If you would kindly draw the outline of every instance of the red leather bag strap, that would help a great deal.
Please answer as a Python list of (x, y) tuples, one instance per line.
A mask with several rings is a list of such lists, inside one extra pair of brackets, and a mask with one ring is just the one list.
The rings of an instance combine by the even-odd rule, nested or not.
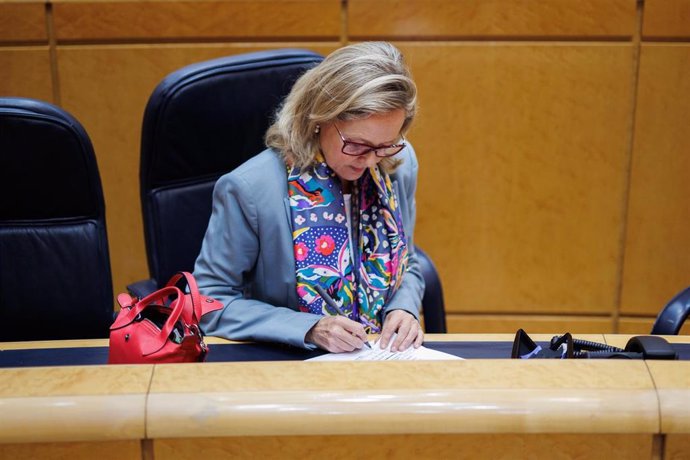
[[(171, 312), (163, 327), (157, 335), (157, 336), (151, 343), (151, 347), (147, 346), (143, 351), (144, 356), (145, 355), (151, 354), (161, 349), (165, 344), (176, 323), (186, 308), (186, 299), (184, 293), (176, 287), (172, 287), (177, 293), (177, 297), (173, 302), (170, 307), (172, 311)], [(162, 288), (167, 289), (168, 287)]]
[(175, 295), (180, 296), (181, 292), (176, 286), (167, 286), (150, 294), (142, 299), (137, 301), (132, 305), (126, 305), (124, 304), (136, 300), (126, 294), (122, 294), (118, 295), (118, 301), (122, 308), (120, 313), (112, 325), (110, 329), (117, 329), (130, 323), (148, 306), (158, 301), (162, 304), (171, 296)]
[(197, 324), (202, 315), (202, 310), (201, 297), (194, 276), (188, 272), (178, 272), (177, 274), (173, 275), (166, 285), (167, 286), (176, 286), (183, 277), (189, 289), (189, 294), (192, 300), (191, 308), (186, 308), (183, 312), (183, 320), (188, 324)]
[(141, 300), (132, 310), (136, 310), (141, 311), (157, 300), (162, 300), (162, 304), (171, 296), (176, 296), (169, 308), (171, 311), (165, 323), (159, 332), (147, 342), (142, 345), (142, 352), (144, 356), (154, 353), (164, 347), (172, 330), (182, 314), (186, 305), (185, 295), (180, 289), (175, 286), (166, 286)]

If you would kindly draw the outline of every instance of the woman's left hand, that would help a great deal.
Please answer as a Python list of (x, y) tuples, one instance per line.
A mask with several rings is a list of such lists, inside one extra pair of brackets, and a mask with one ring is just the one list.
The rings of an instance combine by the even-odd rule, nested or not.
[(383, 327), (379, 344), (382, 349), (387, 348), (390, 340), (395, 332), (397, 335), (391, 347), (391, 351), (395, 352), (406, 350), (412, 344), (416, 349), (423, 343), (424, 335), (421, 326), (416, 318), (407, 311), (399, 309), (400, 310), (394, 310), (387, 314)]

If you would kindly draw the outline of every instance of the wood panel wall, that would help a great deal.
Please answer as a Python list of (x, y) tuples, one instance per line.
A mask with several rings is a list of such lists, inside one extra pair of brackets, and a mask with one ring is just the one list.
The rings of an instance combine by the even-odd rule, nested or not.
[(0, 0), (0, 95), (35, 97), (56, 103), (77, 116), (93, 139), (103, 181), (115, 291), (148, 276), (137, 182), (141, 120), (148, 96), (163, 76), (187, 64), (226, 55), (280, 47), (303, 47), (325, 54), (345, 43), (371, 39), (392, 41), (403, 50), (420, 88), (420, 113), (410, 136), (420, 159), (417, 242), (432, 256), (442, 277), (450, 332), (513, 332), (520, 326), (531, 332), (648, 332), (658, 310), (676, 293), (690, 284), (690, 180), (690, 141), (686, 133), (690, 115), (690, 0), (363, 0), (229, 0), (207, 1)]

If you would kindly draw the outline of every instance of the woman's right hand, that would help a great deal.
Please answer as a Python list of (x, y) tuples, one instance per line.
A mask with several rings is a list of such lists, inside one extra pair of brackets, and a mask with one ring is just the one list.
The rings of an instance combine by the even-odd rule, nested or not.
[(333, 353), (349, 352), (363, 347), (368, 338), (363, 325), (343, 316), (325, 316), (316, 323), (306, 334), (305, 341), (316, 345), (321, 348)]

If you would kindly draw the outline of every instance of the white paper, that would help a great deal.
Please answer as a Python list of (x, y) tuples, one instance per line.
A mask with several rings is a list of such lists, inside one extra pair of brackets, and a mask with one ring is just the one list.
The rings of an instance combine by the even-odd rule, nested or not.
[(362, 349), (351, 352), (343, 353), (330, 353), (313, 358), (308, 359), (307, 361), (355, 361), (359, 360), (366, 361), (415, 360), (453, 360), (464, 359), (457, 356), (435, 350), (422, 346), (415, 349), (412, 345), (406, 351), (393, 352), (389, 350), (396, 336), (392, 337), (386, 350), (380, 347), (379, 341), (373, 344), (371, 349), (364, 347)]

